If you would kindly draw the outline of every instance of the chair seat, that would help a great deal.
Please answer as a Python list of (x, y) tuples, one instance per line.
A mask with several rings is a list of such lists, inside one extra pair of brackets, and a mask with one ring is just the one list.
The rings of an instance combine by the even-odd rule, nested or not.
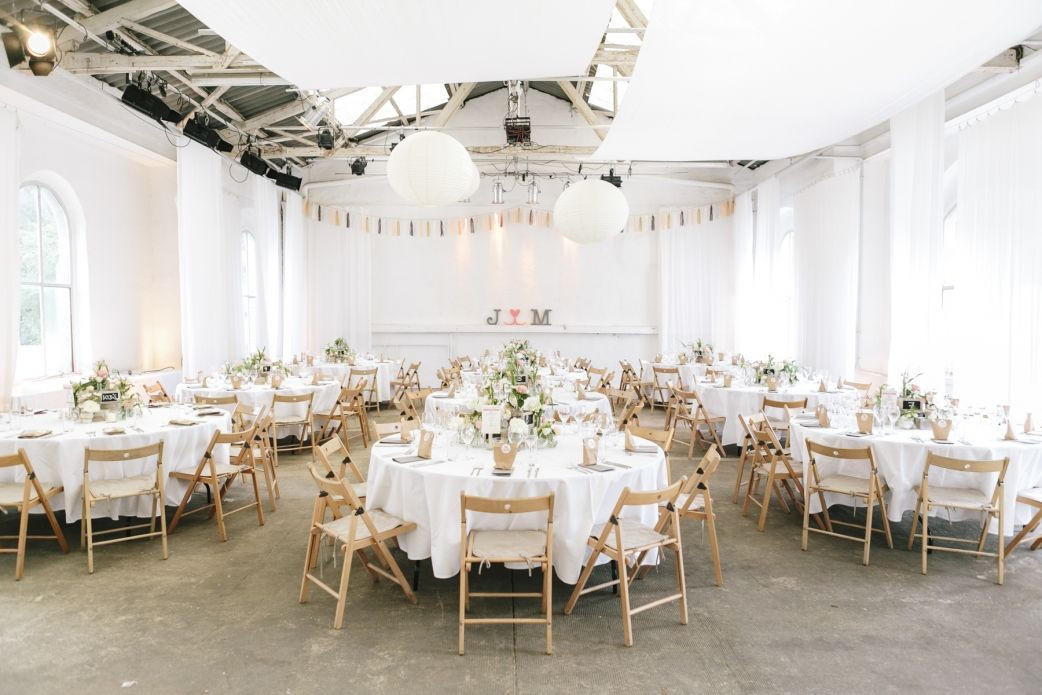
[[(794, 470), (792, 475), (790, 475), (789, 471), (781, 460), (778, 460), (774, 470), (776, 478), (784, 477), (801, 478), (801, 472)], [(766, 462), (754, 462), (754, 468), (762, 470), (762, 475), (766, 475), (770, 472), (771, 466), (770, 460)], [(786, 456), (788, 456), (788, 452), (786, 452)]]
[(471, 550), (474, 557), (483, 558), (515, 558), (522, 559), (546, 556), (546, 532), (539, 530), (472, 530), (473, 541)]
[(89, 493), (91, 497), (96, 499), (105, 498), (120, 498), (152, 493), (156, 486), (156, 476), (151, 474), (143, 474), (136, 476), (116, 479), (94, 480), (89, 481)]
[(304, 417), (298, 416), (277, 416), (272, 419), (276, 425), (301, 425), (310, 424), (310, 420)]
[[(701, 493), (696, 494), (689, 507), (687, 502), (691, 496), (689, 493), (680, 493), (674, 506), (682, 512), (686, 509), (689, 511), (703, 511), (705, 508), (704, 495)], [(666, 508), (666, 502), (661, 502), (660, 507)]]
[[(347, 483), (357, 498), (364, 499), (367, 494), (367, 484), (363, 482), (361, 483)], [(338, 495), (334, 497), (339, 500), (340, 499), (344, 499)]]
[(813, 486), (826, 492), (830, 492), (853, 495), (868, 495), (871, 488), (870, 479), (862, 478), (839, 474), (823, 477), (819, 485)]
[[(11, 506), (20, 505), (23, 500), (23, 483), (0, 483), (0, 506)], [(51, 486), (46, 483), (41, 481), (41, 486), (44, 490), (45, 495), (49, 494), (53, 491), (57, 491), (58, 486)], [(32, 503), (38, 499), (35, 487), (30, 487), (30, 493), (29, 502)]]
[(1031, 488), (1033, 489), (1023, 490), (1018, 493), (1018, 502), (1023, 502), (1037, 506), (1042, 506), (1042, 488)]
[[(652, 528), (636, 520), (628, 518), (621, 518), (619, 522), (626, 551), (660, 543), (670, 537), (657, 532)], [(606, 547), (616, 550), (616, 537), (613, 530), (608, 535)], [(610, 523), (594, 527), (591, 537), (598, 538), (604, 531), (605, 527), (610, 527)]]
[[(215, 465), (215, 473), (218, 478), (222, 478), (236, 475), (243, 470), (246, 466), (227, 463)], [(194, 475), (194, 471), (174, 471), (169, 474), (169, 477), (185, 480), (191, 480)], [(204, 482), (209, 477), (210, 473), (209, 467), (204, 467), (201, 473), (201, 482)]]
[[(348, 543), (351, 523), (354, 516), (350, 514), (330, 522), (318, 525), (324, 532), (342, 542)], [(369, 516), (378, 533), (382, 534), (397, 527), (405, 525), (404, 521), (379, 509), (368, 510)], [(368, 527), (358, 518), (355, 540), (364, 540), (371, 537)]]
[[(970, 488), (957, 488), (929, 485), (928, 502), (933, 505), (982, 511), (993, 509), (990, 498), (986, 493)], [(918, 485), (913, 488), (917, 494), (921, 491)]]

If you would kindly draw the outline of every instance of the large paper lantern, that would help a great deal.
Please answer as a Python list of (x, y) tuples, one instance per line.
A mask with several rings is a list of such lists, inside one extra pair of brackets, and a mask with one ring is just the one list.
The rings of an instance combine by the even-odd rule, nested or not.
[(481, 181), (479, 169), (475, 166), (472, 165), (472, 170), (471, 179), (463, 199), (469, 199), (479, 190)]
[(555, 203), (553, 215), (554, 226), (567, 238), (577, 243), (584, 244), (602, 241), (621, 231), (626, 225), (629, 213), (628, 202), (619, 188), (599, 179), (588, 179), (574, 184), (563, 191)]
[(466, 149), (454, 138), (436, 131), (422, 131), (410, 135), (398, 144), (391, 153), (387, 165), (387, 176), (392, 189), (410, 203), (421, 206), (442, 206), (454, 203), (466, 197), (472, 182), (475, 167)]

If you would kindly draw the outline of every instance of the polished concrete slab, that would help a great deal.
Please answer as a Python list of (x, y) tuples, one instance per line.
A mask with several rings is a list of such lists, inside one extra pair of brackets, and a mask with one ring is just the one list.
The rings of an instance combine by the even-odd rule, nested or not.
[[(281, 459), (282, 500), (261, 528), (250, 512), (229, 519), (229, 542), (218, 542), (214, 524), (193, 516), (170, 538), (171, 558), (162, 562), (157, 542), (135, 542), (97, 549), (95, 575), (87, 575), (85, 555), (77, 550), (63, 556), (52, 542), (32, 544), (23, 582), (13, 582), (13, 556), (0, 556), (0, 692), (303, 693), (324, 691), (530, 693), (594, 690), (602, 692), (1037, 692), (1042, 678), (1042, 553), (1019, 549), (1007, 564), (1005, 586), (996, 586), (993, 561), (943, 553), (932, 553), (927, 577), (919, 573), (919, 553), (904, 550), (910, 516), (895, 527), (895, 550), (877, 538), (870, 567), (862, 567), (858, 544), (814, 535), (808, 552), (800, 551), (800, 518), (773, 506), (763, 534), (730, 502), (735, 460), (725, 460), (711, 485), (717, 507), (725, 585), (714, 587), (708, 547), (698, 523), (684, 522), (689, 624), (680, 626), (675, 603), (635, 617), (635, 647), (624, 648), (617, 598), (608, 592), (583, 598), (571, 617), (560, 613), (572, 587), (555, 581), (554, 656), (545, 655), (539, 626), (493, 626), (468, 628), (467, 656), (456, 655), (458, 581), (433, 579), (428, 564), (422, 564), (417, 606), (386, 580), (374, 585), (356, 564), (343, 631), (331, 630), (334, 600), (317, 590), (305, 606), (297, 602), (308, 525), (315, 493), (300, 456)], [(539, 577), (495, 567), (474, 580), (484, 588), (535, 586)], [(634, 587), (635, 602), (666, 594), (674, 577), (668, 563)], [(475, 601), (475, 610), (488, 614), (536, 611), (538, 601)], [(969, 537), (977, 531), (973, 522), (930, 527)], [(0, 518), (0, 534), (16, 532), (13, 515)], [(690, 466), (677, 447), (673, 471)], [(66, 532), (75, 547), (79, 525), (69, 525)], [(355, 448), (364, 469), (368, 456)], [(408, 575), (413, 567), (399, 554)]]

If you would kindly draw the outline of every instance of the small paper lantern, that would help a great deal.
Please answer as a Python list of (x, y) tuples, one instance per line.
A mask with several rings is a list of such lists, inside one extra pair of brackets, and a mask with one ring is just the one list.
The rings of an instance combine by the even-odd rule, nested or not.
[(567, 238), (576, 243), (584, 244), (600, 242), (622, 231), (626, 224), (629, 213), (628, 202), (619, 188), (599, 179), (589, 179), (575, 183), (562, 192), (555, 204), (553, 212), (554, 226)]
[(449, 205), (465, 198), (474, 178), (475, 167), (466, 149), (454, 138), (436, 131), (420, 131), (409, 136), (399, 143), (391, 153), (387, 165), (388, 180), (393, 190), (407, 201), (415, 205), (428, 207)]

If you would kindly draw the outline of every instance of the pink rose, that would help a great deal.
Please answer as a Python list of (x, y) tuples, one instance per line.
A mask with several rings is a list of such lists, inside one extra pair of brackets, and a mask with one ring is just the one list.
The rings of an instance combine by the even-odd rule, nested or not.
[(109, 374), (107, 369), (105, 368), (99, 368), (96, 373), (98, 377), (103, 379), (107, 378), (108, 374)]
[(521, 394), (528, 394), (529, 391), (527, 386), (522, 384), (523, 385), (517, 385), (516, 388), (517, 392)]

